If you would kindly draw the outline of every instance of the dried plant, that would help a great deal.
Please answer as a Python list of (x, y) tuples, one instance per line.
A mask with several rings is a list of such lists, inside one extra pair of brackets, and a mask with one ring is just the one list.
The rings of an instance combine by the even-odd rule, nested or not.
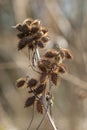
[[(73, 58), (71, 51), (67, 49), (59, 48), (59, 50), (51, 49), (44, 53), (43, 57), (40, 57), (39, 51), (38, 48), (39, 48), (43, 49), (46, 45), (49, 40), (48, 32), (47, 28), (46, 28), (42, 26), (40, 21), (38, 20), (26, 19), (22, 24), (18, 24), (15, 26), (13, 27), (16, 28), (18, 30), (18, 34), (17, 35), (19, 39), (18, 48), (18, 50), (21, 50), (26, 47), (28, 48), (29, 56), (29, 62), (32, 69), (38, 73), (39, 73), (38, 79), (34, 78), (21, 78), (17, 80), (17, 87), (20, 88), (25, 85), (27, 87), (29, 95), (25, 103), (25, 107), (28, 107), (36, 105), (37, 112), (44, 115), (43, 118), (40, 123), (36, 129), (37, 130), (38, 130), (41, 124), (47, 115), (53, 128), (53, 130), (57, 130), (57, 129), (54, 122), (52, 118), (52, 113), (51, 108), (53, 105), (53, 98), (51, 88), (55, 86), (57, 86), (58, 82), (60, 81), (61, 75), (67, 72), (67, 68), (63, 62), (64, 60)], [(33, 118), (29, 126), (27, 130), (29, 130), (30, 127), (33, 120)], [(30, 51), (32, 51), (33, 55), (31, 55)]]

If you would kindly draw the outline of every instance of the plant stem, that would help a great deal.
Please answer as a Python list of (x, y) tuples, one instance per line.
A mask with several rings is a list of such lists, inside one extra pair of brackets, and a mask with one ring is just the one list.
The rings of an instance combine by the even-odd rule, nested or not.
[(27, 129), (28, 130), (29, 130), (32, 124), (34, 117), (34, 104), (33, 106), (33, 111), (32, 109), (33, 115), (32, 113), (32, 118)]
[(46, 111), (47, 111), (47, 115), (50, 122), (53, 128), (53, 130), (58, 130), (56, 127), (56, 126), (50, 114), (47, 110), (47, 106), (46, 99), (45, 95), (43, 95), (42, 100), (43, 105)]

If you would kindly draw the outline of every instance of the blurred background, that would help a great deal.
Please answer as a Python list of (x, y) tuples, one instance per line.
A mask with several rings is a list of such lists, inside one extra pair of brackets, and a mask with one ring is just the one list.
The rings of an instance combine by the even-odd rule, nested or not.
[[(25, 50), (17, 52), (17, 46), (18, 40), (16, 36), (17, 32), (11, 27), (19, 23), (20, 23), (27, 18), (40, 19), (44, 26), (45, 26), (49, 29), (50, 39), (51, 39), (50, 44), (47, 45), (44, 51), (48, 48), (55, 48), (58, 46), (71, 49), (75, 58), (71, 61), (66, 62), (68, 69), (68, 73), (62, 77), (62, 81), (60, 85), (53, 90), (54, 96), (54, 103), (53, 114), (55, 123), (59, 130), (87, 130), (87, 0), (0, 0), (0, 130), (26, 130), (31, 119), (32, 115), (32, 107), (25, 109), (24, 107), (24, 103), (28, 95), (26, 89), (18, 90), (16, 87), (16, 80), (22, 76), (28, 75), (33, 72), (28, 68), (28, 54), (25, 52), (28, 50), (24, 49)], [(35, 115), (33, 124), (30, 130), (34, 130), (39, 123), (43, 116), (36, 112)], [(51, 126), (48, 120), (45, 120), (39, 129), (44, 130), (52, 130)], [(33, 73), (32, 77), (33, 76), (38, 74)]]

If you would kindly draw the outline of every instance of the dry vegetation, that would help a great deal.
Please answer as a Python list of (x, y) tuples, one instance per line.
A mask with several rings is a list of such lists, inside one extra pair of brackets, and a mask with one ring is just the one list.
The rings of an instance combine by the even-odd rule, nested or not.
[[(26, 0), (26, 2), (23, 0), (17, 0), (13, 1), (7, 0), (3, 0), (5, 1), (0, 1), (0, 54), (0, 109), (0, 130), (25, 130), (28, 125), (32, 115), (32, 109), (24, 109), (24, 103), (28, 95), (26, 94), (27, 92), (26, 88), (22, 90), (17, 90), (15, 82), (22, 74), (24, 77), (29, 74), (31, 70), (32, 76), (37, 76), (35, 71), (34, 74), (32, 70), (28, 69), (28, 54), (26, 48), (22, 52), (18, 52), (16, 48), (17, 46), (18, 40), (15, 35), (16, 35), (11, 26), (13, 26), (20, 22), (21, 23), (25, 18), (30, 17), (36, 19), (40, 19), (45, 26), (49, 29), (51, 40), (43, 51), (40, 50), (41, 55), (49, 48), (56, 49), (59, 45), (64, 48), (70, 48), (74, 55), (74, 59), (70, 62), (66, 62), (68, 69), (68, 73), (62, 77), (62, 81), (60, 85), (53, 90), (54, 96), (54, 102), (53, 114), (57, 127), (61, 130), (86, 130), (87, 128), (87, 89), (87, 44), (87, 17), (86, 13), (87, 11), (86, 4), (87, 6), (87, 1), (77, 0), (50, 0), (52, 1), (46, 0)], [(34, 130), (35, 126), (36, 128), (41, 119), (43, 117), (35, 111), (36, 113), (34, 121), (31, 130)], [(49, 123), (46, 119), (40, 128), (41, 130), (48, 129), (52, 129)]]

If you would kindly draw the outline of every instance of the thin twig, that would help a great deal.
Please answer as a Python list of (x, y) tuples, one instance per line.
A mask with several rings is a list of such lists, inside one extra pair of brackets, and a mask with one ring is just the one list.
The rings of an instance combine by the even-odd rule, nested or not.
[(47, 115), (53, 128), (53, 130), (58, 130), (56, 127), (56, 126), (50, 114), (49, 113), (48, 111), (47, 114)]
[[(52, 94), (51, 90), (52, 92), (52, 85), (53, 87), (51, 80), (49, 80), (49, 91), (51, 96)], [(50, 114), (52, 118), (52, 105), (50, 103)]]
[(29, 130), (32, 124), (34, 117), (34, 103), (33, 105), (32, 114), (33, 112), (31, 120), (27, 129), (28, 130)]
[(56, 126), (50, 114), (47, 110), (47, 106), (46, 97), (47, 96), (43, 95), (42, 100), (43, 105), (45, 110), (47, 111), (47, 115), (50, 122), (53, 128), (53, 130), (57, 130)]
[(47, 106), (47, 110), (46, 110), (44, 115), (37, 128), (35, 129), (38, 130), (45, 119), (47, 115), (48, 108)]
[(52, 105), (50, 103), (50, 113), (51, 117), (53, 117), (52, 114), (53, 116), (52, 111)]
[(32, 58), (32, 66), (35, 67), (36, 67), (35, 62), (36, 58), (35, 57), (35, 53), (34, 51)]
[(40, 59), (40, 55), (38, 49), (39, 48), (35, 48), (35, 52), (37, 57), (37, 60), (40, 61), (41, 57)]

